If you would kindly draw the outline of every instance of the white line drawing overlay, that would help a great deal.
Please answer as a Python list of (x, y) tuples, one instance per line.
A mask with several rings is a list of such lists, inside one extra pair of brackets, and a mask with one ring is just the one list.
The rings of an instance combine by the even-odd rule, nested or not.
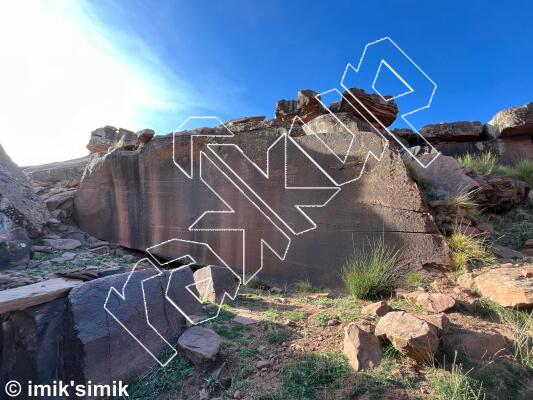
[[(391, 137), (425, 169), (440, 155), (419, 133), (408, 120), (408, 116), (430, 107), (437, 86), (421, 68), (388, 36), (366, 44), (356, 67), (348, 63), (339, 84), (345, 91), (344, 95), (337, 89), (331, 89), (316, 96), (324, 110), (335, 119), (344, 132), (345, 141), (340, 152), (338, 142), (334, 146), (321, 132), (317, 132), (296, 116), (290, 128), (278, 136), (266, 150), (266, 168), (262, 168), (238, 145), (231, 142), (237, 136), (217, 116), (189, 116), (173, 134), (173, 163), (187, 179), (200, 181), (222, 205), (223, 209), (199, 210), (199, 216), (186, 228), (190, 232), (204, 231), (226, 233), (238, 233), (242, 239), (241, 256), (241, 268), (228, 264), (209, 243), (180, 238), (172, 238), (145, 249), (155, 262), (148, 258), (139, 261), (130, 273), (122, 288), (110, 287), (104, 306), (107, 313), (147, 352), (162, 366), (166, 366), (178, 353), (166, 336), (151, 323), (146, 286), (158, 278), (168, 279), (166, 288), (161, 295), (169, 303), (192, 325), (202, 323), (217, 317), (226, 299), (234, 300), (242, 284), (247, 284), (263, 267), (265, 250), (284, 261), (294, 238), (317, 228), (317, 224), (306, 212), (306, 208), (324, 208), (342, 190), (342, 186), (358, 180), (364, 171), (370, 156), (378, 162), (382, 159)], [(195, 257), (188, 250), (181, 254), (172, 254), (172, 258), (161, 261), (159, 257), (166, 247), (177, 244), (186, 248), (201, 247), (211, 260), (231, 271), (237, 283), (236, 288), (225, 290), (216, 313), (209, 317), (188, 314), (169, 291), (175, 275), (194, 265), (209, 265), (206, 261)], [(367, 122), (382, 139), (382, 149), (366, 149), (366, 157), (359, 172), (348, 178), (336, 175), (308, 152), (291, 133), (296, 124), (300, 125), (308, 136), (342, 167), (355, 149), (357, 134), (344, 124), (322, 101), (323, 95), (335, 94), (340, 98), (353, 97), (348, 103), (358, 113), (361, 120)], [(418, 106), (399, 115), (434, 152), (435, 156), (424, 166), (395, 135), (355, 96), (350, 93), (349, 88), (362, 86), (347, 85), (349, 79), (356, 79), (364, 69), (375, 70), (370, 86), (384, 101), (394, 100), (400, 103), (407, 97)], [(132, 285), (134, 274), (139, 273), (137, 266), (142, 262), (148, 263), (152, 273), (139, 282), (145, 312), (138, 316), (150, 329), (150, 333), (167, 352), (165, 357), (154, 353), (145, 336), (136, 335), (126, 322), (127, 317), (115, 312), (109, 304), (111, 299), (126, 301), (128, 285)], [(289, 143), (311, 162), (330, 184), (320, 186), (301, 186), (288, 184), (288, 149)], [(238, 221), (239, 211), (219, 188), (221, 180), (236, 194), (246, 202), (270, 230), (265, 234), (253, 236), (253, 229)], [(383, 68), (388, 69), (403, 85), (407, 90), (391, 98), (385, 98), (375, 86)], [(281, 188), (287, 195), (283, 210), (268, 200), (265, 195), (272, 186)], [(218, 128), (183, 130), (190, 122), (216, 122)], [(271, 158), (284, 163), (284, 172), (282, 178), (271, 176)], [(248, 255), (249, 246), (260, 246), (260, 261), (250, 266)], [(205, 302), (196, 292), (196, 282), (185, 286), (186, 291), (199, 303)], [(238, 167), (244, 165), (256, 178), (252, 183), (243, 177)], [(414, 75), (423, 78), (422, 87), (411, 85), (408, 78)], [(407, 65), (400, 68), (393, 63), (394, 57), (401, 57)], [(352, 105), (353, 99), (369, 115), (371, 120)], [(208, 138), (202, 149), (194, 144), (201, 138)], [(176, 268), (167, 269), (176, 262), (182, 264)], [(177, 157), (178, 150), (189, 157)]]

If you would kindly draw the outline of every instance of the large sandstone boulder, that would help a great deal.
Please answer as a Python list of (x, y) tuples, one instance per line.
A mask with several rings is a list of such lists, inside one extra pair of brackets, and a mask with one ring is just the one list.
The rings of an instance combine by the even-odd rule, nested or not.
[(0, 145), (0, 233), (5, 233), (17, 227), (21, 227), (25, 229), (30, 237), (36, 237), (41, 233), (43, 226), (50, 217), (49, 213), (41, 199), (35, 193), (32, 187), (23, 172), (9, 157)]
[(457, 122), (445, 122), (434, 124), (430, 124), (423, 127), (420, 131), (421, 135), (430, 143), (447, 142), (459, 142), (476, 141), (480, 139), (483, 129), (483, 125), (478, 121), (470, 122), (472, 121), (459, 121)]
[(493, 117), (485, 126), (485, 130), (488, 135), (495, 138), (502, 137), (525, 135), (533, 135), (533, 103), (531, 102), (522, 106), (509, 108), (496, 113)]
[(105, 126), (105, 127), (94, 130), (91, 134), (89, 142), (86, 147), (91, 153), (106, 152), (111, 148), (115, 146), (119, 147), (132, 146), (136, 146), (139, 140), (137, 136), (134, 132), (121, 128), (116, 128), (112, 126)]
[(533, 307), (533, 265), (524, 267), (505, 267), (495, 268), (483, 273), (475, 278), (475, 285), (481, 294), (486, 297), (502, 306), (514, 308), (529, 308)]
[[(262, 202), (252, 204), (234, 185), (241, 187), (245, 181), (294, 231), (306, 231), (296, 236), (290, 234), (290, 246), (283, 261), (265, 247), (261, 277), (277, 282), (292, 282), (308, 277), (316, 284), (340, 286), (339, 271), (353, 251), (381, 238), (388, 244), (402, 249), (401, 264), (446, 266), (449, 262), (449, 251), (422, 199), (419, 190), (410, 177), (399, 154), (386, 146), (379, 135), (371, 132), (357, 132), (353, 155), (346, 164), (340, 166), (337, 157), (325, 153), (313, 134), (295, 137), (287, 142), (287, 178), (291, 186), (323, 188), (309, 191), (284, 189), (284, 153), (283, 136), (288, 130), (281, 126), (238, 132), (231, 138), (195, 137), (194, 142), (193, 178), (189, 178), (173, 162), (172, 136), (156, 136), (142, 149), (134, 152), (118, 150), (94, 156), (87, 168), (76, 196), (76, 211), (81, 229), (96, 237), (118, 243), (123, 246), (142, 250), (172, 238), (208, 243), (226, 263), (242, 276), (242, 235), (238, 232), (218, 232), (211, 228), (233, 228), (246, 229), (246, 273), (252, 275), (261, 265), (261, 238), (280, 254), (284, 253), (289, 242), (258, 209)], [(307, 125), (317, 130), (341, 156), (348, 139), (332, 115), (322, 115)], [(190, 169), (190, 143), (192, 133), (223, 134), (223, 128), (219, 127), (176, 133), (175, 162)], [(365, 164), (365, 172), (359, 179), (345, 185), (325, 206), (304, 209), (316, 226), (295, 209), (294, 204), (324, 204), (331, 194), (332, 181), (303, 153), (302, 149), (339, 180), (359, 177)], [(207, 252), (190, 244), (161, 252), (161, 256), (171, 258), (191, 254), (200, 265), (220, 264), (219, 260), (205, 260)], [(221, 141), (238, 144), (249, 159), (266, 169), (267, 149), (277, 142), (270, 150), (270, 176), (267, 180), (241, 153), (229, 146), (207, 146)], [(224, 210), (228, 208), (208, 187), (215, 187), (217, 193), (236, 213), (212, 213), (199, 225), (207, 228), (192, 232), (187, 229), (207, 210)], [(234, 178), (234, 184), (220, 172), (227, 169), (227, 164), (242, 177), (242, 181)], [(365, 163), (369, 148), (383, 158), (378, 162), (371, 157)], [(200, 151), (206, 152), (203, 158), (202, 181), (199, 176)]]
[(404, 311), (399, 311), (395, 312), (390, 312), (380, 319), (375, 330), (375, 335), (381, 337), (390, 341), (395, 348), (403, 354), (421, 363), (428, 363), (432, 361), (439, 342), (437, 329), (424, 320)]

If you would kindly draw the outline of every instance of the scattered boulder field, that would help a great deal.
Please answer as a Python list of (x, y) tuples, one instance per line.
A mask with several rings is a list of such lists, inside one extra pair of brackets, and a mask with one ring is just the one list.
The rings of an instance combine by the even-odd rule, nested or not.
[[(406, 128), (384, 129), (395, 122), (399, 110), (393, 100), (352, 88), (340, 100), (328, 105), (313, 90), (301, 90), (294, 99), (277, 101), (273, 120), (260, 116), (238, 118), (210, 128), (197, 128), (157, 136), (151, 128), (136, 132), (106, 125), (91, 132), (87, 146), (90, 155), (73, 160), (19, 168), (0, 147), (0, 387), (12, 379), (46, 384), (54, 380), (103, 383), (121, 380), (131, 382), (135, 391), (145, 383), (148, 369), (157, 377), (159, 365), (182, 365), (174, 386), (159, 387), (152, 395), (202, 399), (321, 398), (305, 379), (298, 385), (306, 397), (296, 397), (290, 386), (301, 380), (298, 370), (323, 365), (338, 367), (336, 379), (327, 374), (317, 385), (331, 398), (363, 398), (379, 391), (381, 398), (426, 398), (433, 395), (432, 376), (445, 353), (476, 366), (513, 365), (522, 384), (497, 381), (517, 399), (533, 397), (533, 335), (533, 199), (530, 180), (480, 172), (457, 161), (461, 155), (481, 156), (488, 151), (508, 166), (533, 158), (533, 103), (502, 110), (486, 123), (475, 121), (446, 122), (424, 126), (419, 135)], [(396, 268), (404, 274), (395, 287), (380, 292), (372, 300), (353, 297), (345, 290), (343, 276), (348, 260), (378, 241), (398, 252)], [(238, 192), (221, 167), (237, 170), (250, 191), (261, 196), (288, 228), (272, 234), (270, 217), (258, 213)], [(264, 255), (262, 246), (245, 248), (241, 236), (213, 228), (246, 228), (249, 241), (266, 241), (274, 252)], [(189, 229), (205, 210), (219, 210), (222, 197), (235, 213), (218, 213), (197, 230)], [(193, 243), (209, 243), (233, 271), (213, 259)], [(402, 378), (387, 377), (385, 386), (367, 387), (391, 368)], [(520, 224), (511, 245), (501, 245), (515, 224)], [(259, 275), (241, 286), (245, 262), (249, 276), (260, 270)], [(177, 247), (157, 245), (178, 237), (184, 241)], [(294, 213), (290, 205), (301, 205), (305, 199), (305, 213)], [(484, 389), (490, 399), (499, 391), (488, 384)], [(248, 158), (242, 158), (231, 145), (238, 145)], [(345, 132), (346, 127), (354, 134), (354, 146)], [(288, 249), (283, 259), (272, 254)], [(189, 263), (180, 258), (186, 254), (193, 260)], [(525, 361), (524, 345), (531, 353)]]

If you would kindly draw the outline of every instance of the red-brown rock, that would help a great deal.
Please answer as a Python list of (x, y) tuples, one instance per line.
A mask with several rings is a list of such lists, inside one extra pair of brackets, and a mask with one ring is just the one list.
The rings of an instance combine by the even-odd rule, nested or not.
[(360, 371), (369, 368), (374, 368), (378, 366), (382, 356), (382, 350), (378, 338), (374, 335), (359, 328), (356, 323), (352, 322), (345, 328), (344, 347), (344, 353), (348, 358), (350, 364), (355, 371)]

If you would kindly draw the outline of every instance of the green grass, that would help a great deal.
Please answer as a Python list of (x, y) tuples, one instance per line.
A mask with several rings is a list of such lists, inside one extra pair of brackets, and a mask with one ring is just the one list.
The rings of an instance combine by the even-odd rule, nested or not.
[(475, 380), (470, 377), (462, 371), (462, 366), (458, 365), (454, 362), (450, 371), (435, 369), (430, 376), (431, 398), (435, 400), (482, 400), (486, 397), (482, 383)]
[(489, 250), (485, 238), (480, 236), (470, 235), (460, 232), (454, 232), (451, 236), (446, 239), (447, 242), (452, 251), (452, 259), (456, 268), (462, 270), (467, 266), (477, 267), (494, 262), (495, 258)]
[(320, 327), (324, 327), (327, 326), (327, 322), (337, 317), (333, 314), (325, 311), (319, 311), (319, 312), (315, 314), (316, 325)]
[(513, 179), (525, 181), (530, 187), (533, 187), (533, 160), (529, 159), (524, 159), (513, 165), (500, 165), (496, 156), (489, 152), (486, 152), (479, 156), (468, 154), (462, 155), (457, 158), (460, 164), (484, 175), (494, 175), (507, 176)]
[(149, 400), (154, 399), (163, 394), (173, 395), (175, 397), (180, 394), (182, 387), (182, 383), (188, 375), (194, 368), (188, 359), (181, 355), (177, 355), (166, 367), (162, 367), (158, 366), (151, 369), (145, 374), (129, 383), (128, 388), (129, 397), (111, 397), (108, 399)]
[(280, 375), (278, 391), (270, 393), (260, 394), (254, 397), (255, 400), (307, 400), (332, 398), (335, 389), (340, 388), (344, 377), (350, 373), (351, 369), (345, 356), (337, 353), (327, 353), (323, 354), (311, 354), (305, 355), (300, 359), (285, 366)]
[(390, 344), (385, 344), (383, 350), (383, 357), (378, 367), (365, 370), (357, 374), (357, 380), (355, 389), (352, 394), (356, 398), (363, 395), (371, 400), (377, 400), (383, 398), (383, 394), (388, 390), (394, 388), (401, 388), (405, 389), (413, 387), (414, 376), (409, 374), (404, 373), (399, 380), (396, 374), (399, 366), (404, 361), (404, 356), (400, 353)]
[(392, 298), (389, 300), (387, 300), (387, 302), (391, 308), (400, 310), (409, 311), (417, 313), (421, 313), (424, 311), (423, 307), (415, 303), (416, 304), (411, 304), (404, 298)]
[(533, 206), (529, 205), (523, 205), (501, 214), (487, 214), (482, 216), (483, 222), (491, 223), (494, 228), (494, 233), (492, 241), (496, 244), (511, 247), (518, 250), (522, 249), (526, 240), (533, 238)]
[(302, 310), (288, 310), (282, 312), (282, 316), (288, 320), (293, 322), (297, 322), (301, 321), (305, 319), (309, 316), (309, 312)]
[(422, 287), (426, 289), (430, 289), (430, 284), (429, 280), (424, 277), (420, 272), (413, 272), (408, 275), (407, 280), (408, 283), (411, 288), (415, 288)]
[(479, 156), (470, 154), (466, 154), (458, 156), (457, 159), (460, 164), (477, 172), (481, 174), (487, 175), (491, 175), (496, 170), (498, 166), (498, 162), (497, 157), (490, 152), (486, 152)]
[(511, 309), (503, 307), (492, 301), (486, 298), (480, 298), (476, 304), (476, 313), (481, 316), (491, 318), (511, 328), (513, 335), (513, 352), (515, 360), (524, 366), (533, 370), (533, 313)]
[(263, 321), (262, 323), (266, 331), (266, 342), (271, 345), (278, 345), (289, 340), (290, 340), (290, 333), (284, 325), (277, 323), (269, 321)]
[(368, 249), (355, 251), (353, 255), (345, 264), (342, 271), (342, 279), (349, 293), (358, 298), (374, 298), (387, 291), (393, 290), (398, 284), (402, 277), (402, 271), (397, 265), (400, 253), (399, 250), (393, 248), (385, 244), (382, 238), (370, 244)]
[(513, 166), (502, 166), (497, 170), (496, 175), (502, 175), (507, 176), (514, 179), (524, 181), (533, 189), (533, 159), (524, 159), (519, 162)]
[(317, 288), (314, 288), (311, 283), (309, 279), (304, 279), (306, 280), (301, 280), (295, 283), (293, 286), (296, 291), (305, 293), (309, 293), (318, 292)]

